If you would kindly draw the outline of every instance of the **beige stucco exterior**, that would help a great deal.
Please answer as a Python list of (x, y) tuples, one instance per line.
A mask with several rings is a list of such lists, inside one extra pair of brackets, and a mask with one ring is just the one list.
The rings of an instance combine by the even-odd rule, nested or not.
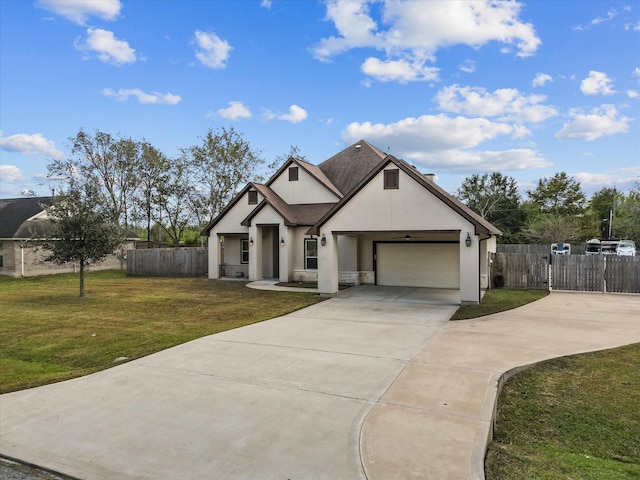
[[(249, 261), (246, 271), (249, 281), (276, 277), (280, 282), (317, 280), (320, 293), (329, 295), (338, 292), (340, 283), (357, 284), (377, 282), (376, 245), (417, 243), (446, 246), (449, 258), (458, 252), (458, 257), (449, 263), (436, 259), (437, 268), (456, 268), (455, 272), (449, 272), (447, 285), (459, 284), (461, 303), (478, 303), (481, 298), (481, 290), (486, 287), (488, 268), (488, 252), (494, 252), (496, 247), (495, 229), (488, 228), (486, 223), (432, 183), (432, 177), (422, 175), (389, 156), (389, 162), (382, 162), (342, 199), (320, 179), (299, 167), (296, 181), (290, 179), (286, 164), (268, 184), (267, 198), (259, 195), (258, 206), (248, 204), (247, 190), (209, 228), (209, 278), (219, 278), (221, 258), (227, 264), (239, 260), (241, 238), (249, 243)], [(334, 204), (316, 223), (303, 225), (292, 223), (290, 205), (320, 204)], [(317, 269), (305, 269), (305, 239), (317, 239)], [(385, 169), (399, 171), (398, 188), (384, 188)]]
[(306, 171), (302, 168), (293, 166), (298, 169), (298, 181), (289, 181), (288, 176), (288, 169), (284, 170), (269, 186), (286, 202), (290, 204), (334, 203), (338, 201), (339, 197), (325, 186), (320, 183)]

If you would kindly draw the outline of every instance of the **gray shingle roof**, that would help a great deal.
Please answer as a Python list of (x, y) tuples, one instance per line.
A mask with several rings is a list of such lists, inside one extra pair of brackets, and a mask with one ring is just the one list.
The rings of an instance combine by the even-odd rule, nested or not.
[(348, 147), (332, 157), (318, 165), (319, 168), (326, 176), (339, 190), (344, 196), (350, 191), (380, 163), (387, 155), (376, 147), (361, 139), (360, 141)]
[[(476, 232), (483, 234), (501, 234), (502, 232), (470, 209), (404, 160), (397, 159), (365, 141), (361, 140), (316, 166), (300, 159), (291, 158), (274, 174), (266, 185), (249, 183), (204, 230), (203, 234), (208, 235), (213, 227), (229, 210), (250, 187), (260, 191), (264, 199), (241, 224), (245, 226), (251, 225), (252, 218), (268, 204), (281, 215), (287, 226), (313, 226), (308, 232), (317, 234), (320, 226), (346, 203), (376, 174), (390, 161), (397, 165), (453, 210), (473, 223), (476, 227)], [(336, 195), (340, 200), (336, 203), (289, 205), (268, 186), (287, 168), (294, 164), (300, 166)]]
[(52, 201), (52, 197), (28, 197), (24, 198), (0, 199), (0, 238), (31, 238), (38, 235), (38, 232), (49, 222), (43, 221), (35, 221), (24, 224), (28, 219), (43, 211), (43, 209), (51, 205)]
[(257, 190), (261, 193), (264, 198), (263, 202), (251, 212), (251, 213), (241, 224), (245, 226), (249, 226), (254, 216), (267, 204), (271, 206), (284, 220), (285, 225), (290, 226), (311, 226), (321, 218), (335, 205), (334, 203), (306, 204), (289, 205), (270, 188), (264, 185), (254, 184)]

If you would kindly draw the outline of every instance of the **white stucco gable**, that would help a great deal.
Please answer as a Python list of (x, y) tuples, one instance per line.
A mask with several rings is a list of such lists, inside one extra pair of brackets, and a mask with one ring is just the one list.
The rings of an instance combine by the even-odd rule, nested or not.
[[(321, 229), (336, 232), (365, 231), (394, 231), (398, 232), (424, 230), (463, 230), (474, 233), (474, 225), (452, 209), (411, 177), (391, 163), (374, 177), (338, 211), (331, 217)], [(397, 170), (399, 174), (399, 184), (397, 189), (384, 189), (384, 176), (386, 170)]]
[[(311, 173), (313, 171), (320, 173), (315, 166), (291, 159), (281, 168), (269, 182), (268, 185), (280, 198), (290, 205), (301, 204), (330, 203), (334, 203), (338, 202), (340, 198), (339, 193), (334, 187), (325, 183), (319, 178)], [(326, 183), (329, 180), (324, 179)]]

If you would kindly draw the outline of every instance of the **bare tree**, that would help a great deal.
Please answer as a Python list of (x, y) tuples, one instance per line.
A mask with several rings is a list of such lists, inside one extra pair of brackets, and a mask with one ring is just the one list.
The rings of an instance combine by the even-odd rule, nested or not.
[(129, 138), (116, 138), (108, 133), (96, 131), (93, 135), (80, 130), (76, 136), (71, 138), (71, 158), (62, 160), (54, 160), (48, 167), (50, 177), (57, 177), (67, 181), (77, 178), (82, 178), (87, 182), (92, 184), (99, 189), (96, 194), (100, 202), (110, 213), (114, 221), (128, 224), (128, 211), (131, 206), (134, 193), (137, 187), (136, 167), (141, 151), (140, 144)]

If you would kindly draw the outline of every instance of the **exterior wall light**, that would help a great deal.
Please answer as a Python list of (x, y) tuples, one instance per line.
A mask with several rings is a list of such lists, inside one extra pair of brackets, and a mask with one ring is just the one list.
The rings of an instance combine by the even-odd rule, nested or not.
[(322, 234), (321, 240), (321, 244), (322, 246), (326, 246), (327, 241), (326, 238), (325, 234)]
[(467, 247), (471, 247), (472, 241), (471, 237), (470, 236), (469, 232), (467, 232), (467, 237), (466, 235), (465, 243)]
[(281, 248), (282, 247), (285, 245), (285, 241), (283, 237), (281, 237), (280, 244)]
[(253, 246), (254, 245), (254, 241), (252, 237), (251, 237), (249, 241), (249, 246)]

